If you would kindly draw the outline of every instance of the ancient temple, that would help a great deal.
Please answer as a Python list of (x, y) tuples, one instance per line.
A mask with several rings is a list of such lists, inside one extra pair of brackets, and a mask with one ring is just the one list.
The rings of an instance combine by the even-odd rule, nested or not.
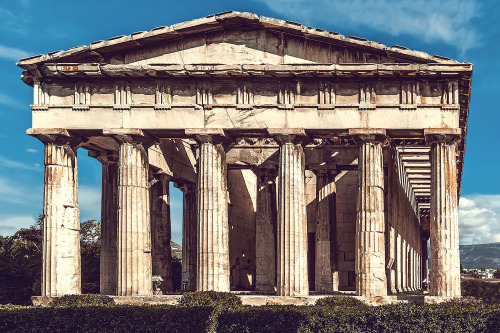
[[(52, 296), (81, 293), (77, 156), (83, 149), (102, 163), (102, 208), (101, 293), (112, 295), (152, 295), (152, 276), (162, 276), (164, 294), (171, 290), (169, 182), (173, 182), (184, 194), (182, 274), (189, 290), (254, 290), (284, 296), (306, 295), (311, 291), (355, 290), (357, 294), (370, 297), (418, 289), (429, 280), (431, 296), (460, 296), (458, 206), (463, 162), (473, 65), (396, 46), (388, 47), (378, 43), (248, 13), (228, 12), (165, 27), (20, 60), (24, 82), (33, 87), (32, 127), (26, 132), (45, 143), (43, 295)], [(430, 237), (431, 269), (428, 273), (427, 242)]]

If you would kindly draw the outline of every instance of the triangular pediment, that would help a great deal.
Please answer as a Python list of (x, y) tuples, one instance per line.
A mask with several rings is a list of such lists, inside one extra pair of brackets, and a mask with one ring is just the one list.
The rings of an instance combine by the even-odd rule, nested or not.
[(159, 27), (147, 32), (138, 32), (131, 35), (111, 38), (106, 41), (96, 41), (87, 46), (81, 46), (21, 60), (17, 65), (30, 71), (43, 63), (81, 63), (142, 64), (279, 64), (312, 63), (334, 64), (349, 63), (457, 63), (450, 59), (437, 56), (430, 56), (424, 52), (412, 51), (400, 46), (388, 47), (382, 44), (355, 37), (345, 37), (340, 34), (313, 28), (308, 28), (296, 23), (258, 16), (250, 13), (227, 12), (166, 27)]

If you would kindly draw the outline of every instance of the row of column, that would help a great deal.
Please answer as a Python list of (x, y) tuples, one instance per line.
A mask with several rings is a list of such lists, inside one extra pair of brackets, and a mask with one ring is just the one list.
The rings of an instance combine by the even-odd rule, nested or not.
[(413, 247), (398, 233), (396, 237), (395, 274), (395, 279), (390, 289), (399, 292), (413, 291), (422, 289), (423, 278), (422, 277), (423, 273), (422, 267), (423, 263), (421, 254), (426, 248), (421, 248), (419, 251)]
[[(152, 185), (153, 204), (150, 208), (147, 152), (140, 140), (133, 140), (128, 136), (119, 136), (120, 145), (117, 164), (103, 162), (103, 206), (102, 227), (103, 239), (117, 239), (117, 243), (103, 241), (101, 290), (105, 293), (121, 295), (150, 295), (152, 291), (152, 274), (168, 274), (165, 262), (169, 256), (170, 234), (163, 221), (168, 220), (168, 179), (162, 178)], [(307, 256), (307, 227), (304, 188), (305, 154), (298, 135), (280, 135), (280, 158), (277, 182), (278, 186), (276, 240), (269, 231), (273, 229), (271, 182), (266, 174), (259, 175), (258, 204), (269, 208), (258, 207), (256, 230), (257, 236), (257, 287), (265, 289), (277, 282), (277, 294), (284, 296), (308, 295)], [(197, 136), (200, 146), (198, 164), (198, 183), (195, 203), (192, 192), (185, 188), (185, 214), (183, 232), (186, 250), (183, 254), (183, 279), (196, 280), (196, 290), (229, 291), (229, 261), (227, 175), (224, 147), (214, 136)], [(80, 293), (79, 219), (77, 197), (76, 148), (69, 142), (54, 141), (46, 143), (45, 158), (43, 295), (52, 296)], [(359, 146), (355, 268), (357, 294), (367, 296), (382, 296), (387, 294), (385, 254), (384, 181), (382, 146), (384, 141), (373, 135), (357, 136)], [(432, 142), (431, 248), (431, 295), (452, 296), (460, 295), (457, 204), (456, 146), (452, 141), (440, 139)], [(321, 267), (315, 279), (319, 290), (334, 290), (338, 283), (337, 262), (324, 253), (335, 253), (332, 224), (332, 194), (335, 190), (334, 175), (327, 172), (319, 175), (317, 249), (316, 262)], [(414, 250), (403, 251), (406, 245), (403, 240), (401, 263), (408, 262), (416, 273), (422, 262)], [(410, 274), (409, 288), (420, 286), (420, 274)], [(275, 263), (266, 260), (265, 251), (277, 252)], [(151, 245), (151, 231), (161, 234)], [(195, 229), (193, 211), (196, 215), (196, 246), (192, 235)], [(402, 274), (401, 281), (403, 286), (406, 274)], [(276, 265), (276, 276), (272, 274)]]

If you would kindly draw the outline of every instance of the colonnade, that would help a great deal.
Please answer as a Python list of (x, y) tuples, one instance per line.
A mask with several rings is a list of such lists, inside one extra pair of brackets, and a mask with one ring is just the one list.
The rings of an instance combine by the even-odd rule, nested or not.
[[(99, 158), (103, 167), (102, 205), (101, 293), (127, 296), (152, 294), (152, 275), (169, 275), (165, 262), (171, 259), (168, 203), (168, 178), (163, 174), (151, 185), (147, 153), (148, 143), (140, 136), (114, 135), (119, 146), (118, 155), (103, 155)], [(275, 287), (279, 296), (308, 295), (307, 226), (304, 187), (305, 159), (302, 134), (278, 133), (273, 135), (279, 143), (279, 167), (276, 174), (270, 170), (257, 170), (256, 264), (256, 291), (272, 291)], [(227, 172), (224, 145), (219, 136), (202, 134), (194, 136), (199, 143), (198, 174), (197, 186), (187, 183), (178, 185), (184, 193), (183, 243), (183, 280), (189, 279), (188, 289), (229, 291), (229, 250)], [(81, 293), (81, 288), (76, 153), (76, 145), (64, 136), (41, 137), (45, 144), (44, 249), (42, 293), (45, 297)], [(387, 295), (388, 285), (386, 274), (386, 223), (384, 213), (384, 186), (383, 149), (387, 136), (367, 134), (353, 137), (359, 146), (358, 171), (358, 189), (355, 248), (356, 294), (370, 297)], [(448, 137), (436, 137), (431, 140), (432, 175), (430, 223), (432, 272), (431, 279), (431, 294), (438, 296), (460, 296), (458, 236), (456, 143)], [(318, 216), (316, 240), (316, 288), (321, 291), (338, 290), (337, 252), (330, 195), (335, 192), (335, 170), (321, 170), (317, 172), (318, 188)], [(422, 281), (424, 257), (417, 255), (425, 250), (411, 247), (398, 233), (395, 237), (396, 269), (394, 287), (398, 292), (419, 289)], [(277, 199), (273, 203), (273, 187), (277, 185)], [(277, 208), (276, 216), (271, 208), (274, 204)], [(276, 185), (272, 181), (277, 174)]]

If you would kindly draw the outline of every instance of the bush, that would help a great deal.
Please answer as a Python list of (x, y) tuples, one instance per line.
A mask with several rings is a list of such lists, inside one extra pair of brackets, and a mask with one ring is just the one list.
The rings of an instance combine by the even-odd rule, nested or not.
[(42, 308), (11, 306), (1, 306), (0, 311), (0, 332), (112, 332), (191, 332), (195, 333), (206, 332), (208, 319), (212, 312), (212, 308), (190, 308), (174, 306), (148, 307), (117, 306), (111, 307), (97, 307), (93, 306), (81, 307), (54, 307)]
[(197, 306), (205, 306), (217, 308), (223, 310), (236, 309), (241, 307), (242, 303), (241, 299), (237, 296), (231, 293), (220, 292), (210, 291), (203, 291), (199, 292), (190, 292), (184, 293), (179, 303), (182, 306), (190, 307)]
[(461, 286), (462, 290), (462, 296), (471, 296), (478, 299), (482, 300), (485, 304), (500, 304), (500, 283), (493, 283), (481, 281), (473, 280), (466, 280), (462, 282)]
[(61, 307), (71, 307), (94, 306), (110, 306), (115, 304), (113, 298), (105, 295), (95, 294), (85, 294), (81, 295), (65, 295), (57, 298), (49, 304), (52, 306)]
[(319, 307), (327, 307), (342, 306), (349, 307), (366, 306), (363, 302), (353, 297), (347, 296), (332, 296), (330, 297), (322, 298), (317, 301), (315, 305)]
[(217, 332), (360, 332), (480, 332), (499, 332), (500, 326), (500, 306), (444, 305), (428, 305), (401, 304), (374, 307), (314, 306), (308, 307), (278, 306), (247, 307), (219, 314)]

